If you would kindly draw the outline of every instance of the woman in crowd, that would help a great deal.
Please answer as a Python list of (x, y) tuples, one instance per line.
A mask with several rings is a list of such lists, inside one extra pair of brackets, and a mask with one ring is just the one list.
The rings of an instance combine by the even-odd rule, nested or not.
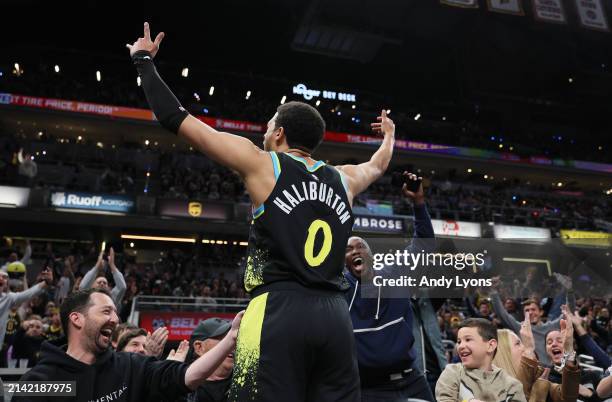
[[(568, 356), (562, 369), (562, 384), (554, 384), (547, 379), (549, 370), (540, 366), (535, 353), (535, 345), (530, 323), (527, 318), (521, 325), (520, 338), (513, 332), (506, 329), (498, 330), (498, 346), (497, 353), (493, 361), (494, 365), (503, 369), (508, 373), (519, 380), (523, 385), (525, 396), (529, 402), (542, 402), (546, 401), (559, 402), (573, 402), (577, 401), (580, 379), (580, 371), (576, 361), (573, 343), (573, 327), (570, 321), (561, 320), (561, 331), (564, 341), (564, 355)], [(563, 313), (567, 313), (566, 307)]]

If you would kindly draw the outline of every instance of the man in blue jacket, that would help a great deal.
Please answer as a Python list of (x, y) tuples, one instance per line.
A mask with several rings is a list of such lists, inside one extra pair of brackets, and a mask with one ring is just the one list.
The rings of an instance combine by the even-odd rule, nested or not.
[[(424, 375), (418, 368), (416, 362), (415, 339), (413, 335), (413, 315), (409, 293), (406, 290), (405, 297), (398, 298), (382, 297), (380, 286), (376, 291), (379, 297), (363, 297), (371, 285), (370, 279), (374, 273), (372, 264), (373, 254), (367, 242), (360, 237), (351, 237), (347, 245), (346, 254), (346, 277), (351, 286), (346, 295), (354, 330), (362, 391), (362, 401), (403, 401), (407, 398), (418, 398), (429, 401), (435, 401)], [(415, 239), (430, 239), (433, 244), (434, 233), (430, 218), (425, 205), (423, 189), (421, 184), (416, 192), (410, 192), (405, 185), (402, 189), (403, 195), (412, 200), (414, 205)], [(376, 275), (393, 270), (393, 266), (384, 266)], [(414, 242), (408, 249), (419, 253), (422, 248), (416, 246)], [(417, 180), (416, 175), (404, 173), (411, 180)]]

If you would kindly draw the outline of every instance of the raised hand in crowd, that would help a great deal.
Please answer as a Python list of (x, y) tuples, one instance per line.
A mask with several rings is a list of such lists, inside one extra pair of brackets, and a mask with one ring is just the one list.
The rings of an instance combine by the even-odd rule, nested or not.
[(584, 326), (585, 320), (580, 316), (578, 311), (573, 312), (575, 313), (568, 312), (568, 316), (570, 320), (573, 325), (574, 329), (578, 335), (578, 336), (582, 336), (587, 334), (587, 331)]
[(534, 337), (532, 331), (531, 324), (528, 317), (526, 317), (521, 324), (520, 333), (520, 337), (524, 347), (523, 355), (531, 359), (536, 359), (535, 350), (535, 342)]
[(106, 264), (104, 260), (104, 250), (102, 249), (99, 254), (98, 258), (94, 267), (97, 271), (100, 271), (105, 270), (106, 266)]
[(166, 360), (172, 360), (177, 361), (184, 362), (188, 353), (189, 349), (189, 341), (185, 340), (182, 340), (176, 350), (176, 352), (173, 348), (169, 353), (169, 354)]
[(47, 266), (37, 275), (36, 282), (40, 282), (44, 287), (49, 286), (53, 284), (53, 272), (51, 268)]
[(571, 320), (572, 315), (567, 305), (562, 305), (561, 307), (562, 313), (564, 318), (560, 320), (560, 331), (564, 341), (564, 354), (570, 354), (574, 352), (574, 336), (573, 338), (574, 331), (574, 327)]
[(169, 332), (166, 327), (160, 327), (153, 332), (153, 335), (149, 332), (147, 335), (147, 339), (145, 345), (145, 354), (149, 356), (159, 357), (163, 352), (166, 343), (168, 338)]
[(403, 172), (403, 177), (408, 181), (416, 182), (420, 181), (419, 185), (416, 191), (410, 191), (408, 184), (404, 183), (402, 187), (402, 192), (404, 196), (412, 200), (415, 205), (423, 205), (425, 201), (425, 197), (422, 182), (422, 177), (417, 177), (415, 174), (407, 172)]
[(111, 247), (109, 251), (108, 262), (108, 264), (111, 269), (111, 271), (117, 271), (118, 269), (115, 263), (115, 253), (113, 248)]

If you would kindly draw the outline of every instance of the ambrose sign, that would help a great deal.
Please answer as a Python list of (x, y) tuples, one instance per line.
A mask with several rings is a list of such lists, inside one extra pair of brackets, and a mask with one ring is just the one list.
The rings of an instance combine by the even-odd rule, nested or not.
[(406, 225), (403, 218), (395, 216), (385, 216), (359, 215), (355, 214), (355, 218), (353, 230), (360, 232), (396, 234), (404, 234)]

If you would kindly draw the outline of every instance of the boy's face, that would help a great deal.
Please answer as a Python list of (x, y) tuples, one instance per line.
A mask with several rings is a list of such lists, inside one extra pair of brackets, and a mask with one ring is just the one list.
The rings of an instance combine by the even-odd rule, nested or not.
[(457, 350), (463, 366), (468, 369), (485, 368), (489, 365), (492, 360), (497, 345), (497, 341), (493, 339), (485, 341), (478, 332), (477, 328), (464, 327), (459, 329), (457, 337)]

